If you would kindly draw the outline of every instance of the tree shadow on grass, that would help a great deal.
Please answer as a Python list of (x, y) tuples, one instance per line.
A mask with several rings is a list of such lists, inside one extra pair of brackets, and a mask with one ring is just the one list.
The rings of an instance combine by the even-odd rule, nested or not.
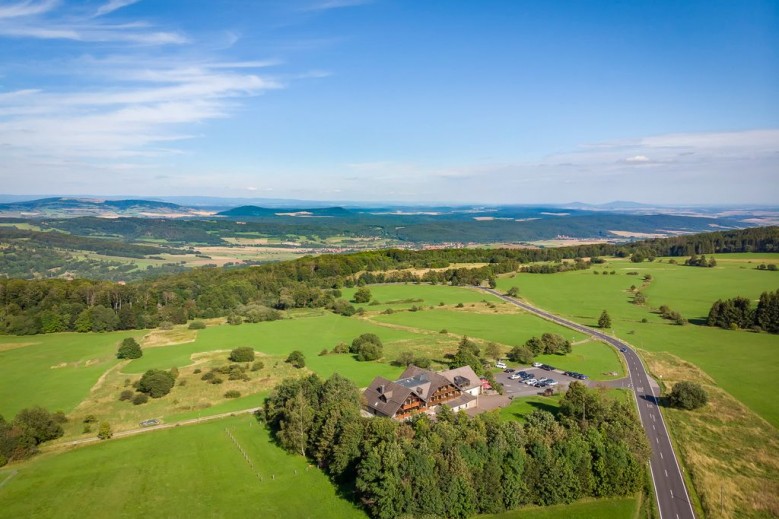
[(541, 410), (549, 412), (556, 416), (559, 411), (559, 407), (545, 402), (530, 401), (528, 404), (537, 410)]

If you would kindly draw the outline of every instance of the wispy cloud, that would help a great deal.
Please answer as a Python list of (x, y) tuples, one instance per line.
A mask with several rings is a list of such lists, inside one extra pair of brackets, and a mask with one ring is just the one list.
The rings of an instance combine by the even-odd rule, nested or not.
[(11, 18), (15, 18), (40, 14), (44, 13), (51, 10), (58, 4), (58, 0), (48, 0), (40, 1), (29, 0), (21, 2), (0, 6), (0, 19)]
[(29, 1), (0, 7), (0, 37), (72, 40), (82, 42), (123, 42), (144, 45), (175, 45), (190, 42), (186, 36), (177, 32), (156, 30), (151, 24), (144, 22), (117, 24), (108, 23), (96, 18), (138, 1), (139, 0), (112, 0), (100, 7), (94, 15), (86, 16), (77, 11), (63, 7), (59, 9), (59, 3), (53, 0), (38, 2)]
[(95, 12), (94, 16), (102, 16), (110, 13), (120, 9), (127, 6), (134, 4), (141, 0), (110, 0), (99, 7)]

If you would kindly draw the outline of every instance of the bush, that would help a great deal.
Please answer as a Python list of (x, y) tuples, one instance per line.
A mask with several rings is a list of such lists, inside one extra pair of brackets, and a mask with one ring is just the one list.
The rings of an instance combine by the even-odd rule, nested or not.
[(353, 301), (356, 303), (365, 303), (369, 302), (371, 298), (371, 294), (370, 290), (366, 287), (360, 287), (355, 293)]
[(163, 321), (158, 324), (159, 329), (164, 330), (170, 330), (172, 329), (174, 325), (172, 322), (168, 321)]
[(298, 350), (294, 350), (296, 351), (291, 352), (285, 362), (290, 364), (297, 368), (301, 368), (305, 367), (305, 357), (303, 353)]
[(225, 391), (224, 396), (226, 398), (238, 398), (242, 395), (239, 391), (235, 390), (230, 390), (226, 392)]
[(671, 406), (682, 409), (691, 410), (699, 408), (705, 405), (708, 400), (708, 395), (701, 385), (697, 383), (688, 381), (683, 381), (674, 385), (668, 399)]
[(340, 342), (332, 349), (332, 353), (337, 354), (349, 353), (349, 346), (344, 342)]
[(319, 356), (325, 356), (329, 353), (327, 349), (325, 348), (320, 351)]
[(509, 352), (507, 356), (510, 361), (522, 364), (528, 364), (532, 362), (533, 358), (533, 353), (527, 347), (521, 346), (514, 346)]
[(107, 422), (101, 422), (99, 427), (99, 431), (97, 437), (102, 440), (110, 439), (113, 435), (113, 433), (110, 424)]
[(253, 362), (255, 359), (255, 353), (252, 347), (241, 347), (232, 350), (229, 356), (229, 360), (233, 362)]
[(117, 354), (117, 358), (122, 359), (136, 359), (142, 357), (142, 350), (140, 346), (134, 338), (129, 337), (124, 339), (118, 349)]
[(95, 415), (91, 414), (89, 415), (88, 415), (83, 419), (83, 423), (87, 424), (91, 423), (95, 423), (98, 421)]
[(199, 374), (203, 371), (199, 368), (197, 368), (192, 372), (195, 374)]
[(185, 379), (183, 379), (178, 382), (178, 386), (186, 386), (187, 382), (187, 380)]
[[(128, 401), (132, 399), (134, 394), (133, 391), (129, 390), (125, 390), (120, 393), (119, 401)], [(85, 423), (87, 423), (86, 420), (85, 418)]]
[(225, 381), (221, 378), (219, 377), (215, 377), (211, 379), (210, 378), (209, 383), (216, 385), (222, 384)]
[(149, 396), (144, 393), (137, 393), (132, 400), (133, 405), (139, 405), (147, 403)]
[(159, 398), (168, 394), (174, 386), (175, 378), (171, 373), (165, 371), (152, 369), (147, 371), (140, 379), (138, 390), (149, 395), (153, 398)]
[(193, 330), (199, 330), (204, 329), (206, 328), (206, 324), (202, 321), (194, 321), (189, 324), (188, 329)]
[(367, 333), (361, 335), (353, 340), (349, 352), (355, 354), (358, 361), (367, 361), (379, 359), (383, 354), (383, 345), (380, 338), (376, 335), (371, 333)]
[(258, 371), (264, 368), (264, 363), (261, 361), (255, 361), (252, 365), (251, 367), (251, 371)]
[[(87, 434), (92, 432), (92, 429), (91, 424), (87, 423), (83, 425), (82, 434)], [(1, 467), (3, 465), (1, 464), (0, 464)]]

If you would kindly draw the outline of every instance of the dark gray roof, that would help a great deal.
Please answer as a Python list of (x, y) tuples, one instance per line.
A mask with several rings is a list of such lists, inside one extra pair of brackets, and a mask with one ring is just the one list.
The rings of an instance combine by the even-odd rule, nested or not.
[(409, 388), (391, 381), (382, 377), (376, 377), (364, 392), (365, 404), (373, 409), (379, 414), (390, 417), (394, 416), (406, 400), (413, 390)]
[(477, 376), (471, 367), (466, 365), (461, 367), (448, 370), (440, 373), (440, 375), (448, 379), (457, 386), (460, 390), (465, 391), (481, 385), (481, 381), (479, 376)]

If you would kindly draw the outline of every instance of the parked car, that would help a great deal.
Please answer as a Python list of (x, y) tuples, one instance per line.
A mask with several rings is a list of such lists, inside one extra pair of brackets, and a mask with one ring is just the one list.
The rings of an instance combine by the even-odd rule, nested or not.
[(520, 379), (521, 377), (519, 374), (515, 373), (514, 373), (507, 377), (511, 380), (513, 380)]
[(558, 384), (558, 382), (556, 380), (552, 379), (548, 379), (544, 382), (549, 386), (559, 385)]
[(533, 362), (532, 366), (537, 368), (542, 366), (542, 363), (538, 362)]
[(527, 371), (518, 371), (517, 374), (524, 379), (525, 378), (529, 378), (532, 376), (531, 374), (526, 372)]
[(507, 373), (514, 373), (516, 370), (513, 368), (508, 368), (504, 371)]
[(496, 367), (502, 369), (506, 369), (507, 367), (505, 363), (501, 361), (497, 361), (499, 362), (496, 362)]
[(538, 383), (534, 384), (534, 387), (539, 388), (549, 387), (547, 386), (549, 385), (545, 382), (536, 382)]
[(537, 381), (537, 379), (533, 378), (528, 379), (524, 380), (524, 383), (528, 385), (532, 385), (536, 383)]
[(539, 382), (545, 382), (549, 380), (548, 378), (544, 377), (541, 378), (536, 380)]
[(576, 378), (580, 380), (585, 380), (589, 377), (583, 374), (577, 374), (575, 378)]
[(555, 369), (553, 366), (545, 364), (542, 364), (540, 367), (545, 370), (550, 371), (554, 371)]

